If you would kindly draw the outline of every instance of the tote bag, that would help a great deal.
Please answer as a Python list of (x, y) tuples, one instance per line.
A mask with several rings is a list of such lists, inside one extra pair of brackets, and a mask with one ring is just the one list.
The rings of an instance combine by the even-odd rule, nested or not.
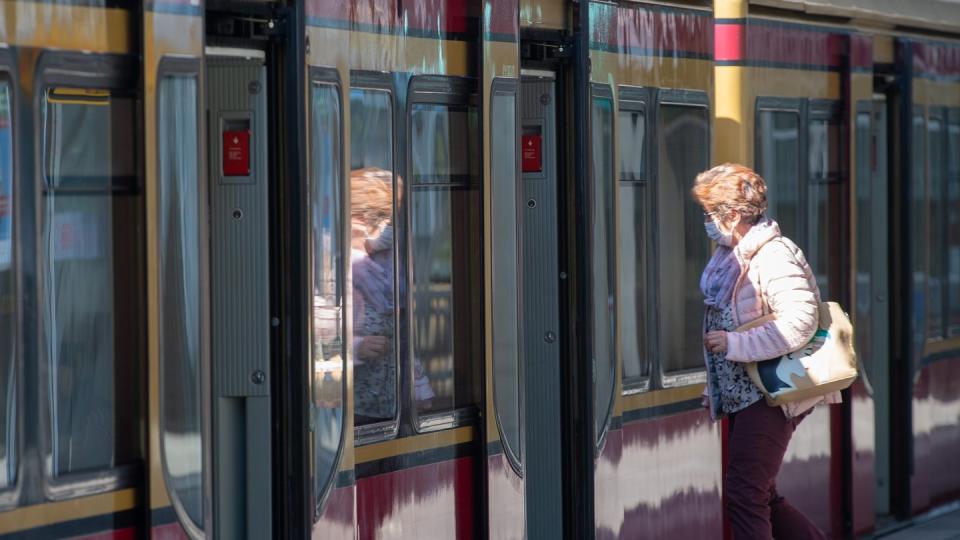
[[(777, 358), (748, 363), (746, 369), (752, 381), (764, 395), (768, 404), (774, 406), (824, 395), (848, 388), (857, 377), (858, 364), (853, 345), (853, 329), (849, 318), (836, 302), (824, 302), (819, 305), (819, 326), (812, 339), (802, 348)], [(769, 315), (755, 320), (737, 329), (739, 333), (776, 319), (775, 315)]]

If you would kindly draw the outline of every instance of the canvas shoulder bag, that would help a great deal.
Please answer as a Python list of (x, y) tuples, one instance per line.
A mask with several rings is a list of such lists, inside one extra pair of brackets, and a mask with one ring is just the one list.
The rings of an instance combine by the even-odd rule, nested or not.
[[(804, 347), (780, 357), (746, 364), (746, 370), (752, 381), (763, 394), (771, 407), (824, 395), (848, 388), (858, 376), (858, 365), (853, 343), (853, 329), (850, 320), (839, 304), (831, 301), (819, 304), (819, 326), (813, 337)], [(738, 328), (736, 332), (742, 332), (776, 319), (775, 315), (771, 314), (752, 321)]]

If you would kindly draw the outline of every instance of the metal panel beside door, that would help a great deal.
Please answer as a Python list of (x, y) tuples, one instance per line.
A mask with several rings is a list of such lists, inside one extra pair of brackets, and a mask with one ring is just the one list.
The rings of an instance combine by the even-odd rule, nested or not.
[(208, 90), (209, 153), (211, 208), (212, 369), (213, 404), (214, 502), (215, 533), (218, 538), (268, 538), (271, 534), (271, 445), (269, 317), (267, 132), (266, 125), (266, 69), (262, 60), (252, 53), (252, 58), (210, 57), (207, 62)]
[(871, 263), (870, 333), (871, 365), (874, 369), (869, 372), (876, 417), (875, 441), (876, 507), (878, 516), (890, 514), (890, 447), (890, 349), (889, 266), (889, 244), (890, 224), (888, 218), (887, 130), (887, 101), (881, 97), (874, 99), (871, 122), (871, 138), (875, 153), (870, 174), (871, 220), (870, 236), (860, 241), (870, 241)]
[(482, 8), (482, 74), (484, 171), (483, 196), (484, 203), (485, 319), (485, 423), (483, 431), (485, 448), (487, 525), (489, 538), (519, 538), (524, 536), (523, 425), (523, 389), (521, 310), (521, 286), (518, 140), (519, 8), (517, 0), (484, 0)]
[(562, 471), (560, 409), (560, 390), (559, 309), (557, 205), (558, 165), (556, 115), (556, 82), (551, 74), (545, 73), (529, 78), (524, 71), (521, 93), (522, 221), (522, 267), (530, 270), (522, 274), (523, 347), (525, 444), (526, 454), (536, 457), (525, 462), (527, 538), (560, 538), (562, 534), (562, 521), (556, 518), (562, 514)]

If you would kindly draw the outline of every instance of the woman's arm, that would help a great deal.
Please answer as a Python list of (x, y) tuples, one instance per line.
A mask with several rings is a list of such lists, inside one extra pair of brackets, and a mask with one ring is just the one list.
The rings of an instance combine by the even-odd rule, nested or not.
[(776, 319), (744, 332), (731, 332), (727, 334), (727, 360), (742, 362), (760, 361), (778, 357), (798, 349), (810, 341), (818, 326), (819, 300), (815, 285), (811, 284), (813, 277), (800, 253), (794, 253), (784, 242), (772, 241), (763, 247), (757, 254), (760, 271), (760, 287), (768, 305)]

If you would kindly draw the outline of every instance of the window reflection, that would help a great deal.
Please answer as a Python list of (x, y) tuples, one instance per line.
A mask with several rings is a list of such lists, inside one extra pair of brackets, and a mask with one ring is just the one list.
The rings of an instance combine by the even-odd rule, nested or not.
[(395, 320), (393, 226), (393, 176), (390, 171), (374, 168), (354, 170), (351, 175), (352, 259), (353, 282), (354, 376), (355, 424), (360, 425), (394, 419), (397, 409), (397, 378)]
[(814, 271), (821, 295), (824, 300), (835, 299), (839, 292), (831, 279), (839, 273), (839, 260), (836, 255), (842, 244), (842, 232), (845, 228), (841, 212), (841, 199), (840, 139), (841, 127), (837, 121), (822, 119), (811, 119), (808, 127), (809, 187), (807, 234), (805, 241), (800, 243), (800, 247), (804, 250)]
[(931, 117), (928, 123), (928, 191), (929, 204), (927, 214), (929, 222), (929, 272), (927, 284), (927, 338), (937, 339), (942, 338), (944, 329), (943, 316), (943, 279), (945, 268), (945, 245), (942, 198), (943, 198), (945, 159), (943, 148), (944, 143), (943, 124), (941, 118)]
[(411, 259), (413, 330), (412, 343), (417, 410), (421, 413), (445, 412), (479, 403), (478, 386), (481, 366), (480, 334), (482, 291), (482, 269), (480, 265), (480, 201), (478, 179), (479, 146), (473, 135), (479, 132), (475, 109), (467, 106), (428, 104), (414, 104), (411, 113), (411, 152), (413, 180), (411, 191)]
[(42, 203), (41, 271), (43, 292), (43, 338), (45, 361), (41, 368), (48, 385), (47, 405), (52, 427), (47, 471), (53, 476), (104, 469), (130, 462), (138, 453), (139, 398), (135, 392), (136, 369), (142, 357), (139, 341), (143, 311), (140, 305), (140, 209), (135, 158), (136, 102), (103, 90), (55, 89), (43, 94), (43, 147), (45, 182)]
[(353, 170), (350, 177), (352, 244), (351, 248), (354, 364), (354, 423), (358, 426), (395, 419), (398, 407), (398, 376), (396, 346), (396, 301), (394, 271), (394, 183), (392, 151), (392, 110), (389, 92), (380, 90), (352, 89), (351, 94), (351, 157)]
[(857, 255), (855, 285), (856, 289), (856, 342), (858, 357), (863, 359), (868, 363), (873, 360), (872, 349), (872, 320), (871, 309), (872, 303), (873, 267), (872, 246), (874, 235), (872, 231), (873, 210), (872, 197), (872, 176), (877, 173), (872, 168), (872, 154), (875, 150), (872, 140), (871, 127), (871, 112), (861, 112), (856, 115), (856, 189), (855, 195), (856, 207), (856, 221)]
[(649, 378), (651, 364), (648, 349), (647, 312), (650, 302), (647, 280), (649, 263), (652, 259), (650, 248), (648, 222), (651, 216), (651, 201), (643, 160), (645, 152), (645, 113), (638, 111), (621, 111), (618, 116), (620, 168), (620, 247), (619, 270), (621, 293), (618, 304), (623, 385), (628, 387)]
[(699, 279), (710, 253), (709, 241), (704, 233), (702, 210), (688, 194), (690, 186), (698, 173), (708, 168), (709, 143), (707, 111), (706, 107), (667, 104), (661, 106), (658, 125), (660, 138), (658, 187), (660, 208), (658, 223), (659, 234), (660, 354), (664, 373), (700, 370), (703, 366), (701, 342), (690, 337), (702, 334), (703, 299), (699, 292)]
[(0, 490), (15, 483), (17, 470), (16, 439), (17, 392), (15, 362), (16, 303), (13, 258), (13, 158), (10, 84), (3, 80), (0, 84)]
[(926, 332), (923, 323), (925, 309), (923, 301), (925, 294), (927, 245), (925, 200), (926, 196), (925, 176), (926, 154), (926, 120), (922, 109), (918, 109), (913, 117), (912, 128), (912, 151), (911, 160), (912, 164), (911, 193), (911, 236), (913, 268), (913, 311), (914, 329), (913, 342), (916, 352), (921, 349), (926, 337)]
[(495, 405), (503, 442), (514, 463), (519, 463), (522, 453), (520, 398), (520, 348), (518, 236), (520, 232), (517, 216), (518, 206), (516, 99), (515, 92), (494, 94), (492, 99), (491, 146), (491, 205), (493, 216), (491, 225), (492, 251), (492, 282), (497, 284), (492, 298), (493, 320), (493, 368)]
[(595, 433), (599, 441), (602, 436), (611, 411), (615, 380), (616, 354), (616, 327), (615, 204), (616, 182), (613, 159), (613, 100), (608, 97), (594, 97), (592, 111), (591, 147), (592, 185), (592, 237), (590, 258), (591, 262), (593, 345), (593, 356), (595, 379)]
[(761, 110), (759, 118), (760, 144), (758, 159), (760, 164), (759, 172), (769, 185), (767, 215), (777, 221), (784, 235), (801, 243), (800, 210), (800, 142), (799, 113), (791, 111), (777, 111)]
[(203, 468), (202, 437), (200, 311), (200, 282), (199, 211), (200, 182), (198, 171), (197, 79), (195, 75), (165, 76), (160, 82), (158, 90), (159, 239), (161, 303), (161, 372), (163, 394), (161, 398), (164, 463), (171, 485), (187, 514), (199, 528), (203, 523), (202, 486)]
[(312, 351), (311, 359), (313, 376), (311, 426), (314, 439), (314, 494), (317, 504), (335, 476), (343, 426), (343, 380), (344, 366), (343, 335), (343, 310), (342, 223), (340, 211), (342, 207), (342, 153), (340, 144), (341, 120), (340, 91), (333, 85), (313, 82), (310, 93), (311, 133), (310, 174), (311, 214), (313, 322)]
[(948, 127), (947, 153), (948, 163), (948, 172), (946, 194), (946, 220), (947, 226), (946, 278), (948, 290), (948, 309), (947, 330), (948, 336), (952, 337), (960, 335), (960, 124), (957, 117), (958, 111), (952, 111), (956, 114), (951, 117), (951, 121)]

